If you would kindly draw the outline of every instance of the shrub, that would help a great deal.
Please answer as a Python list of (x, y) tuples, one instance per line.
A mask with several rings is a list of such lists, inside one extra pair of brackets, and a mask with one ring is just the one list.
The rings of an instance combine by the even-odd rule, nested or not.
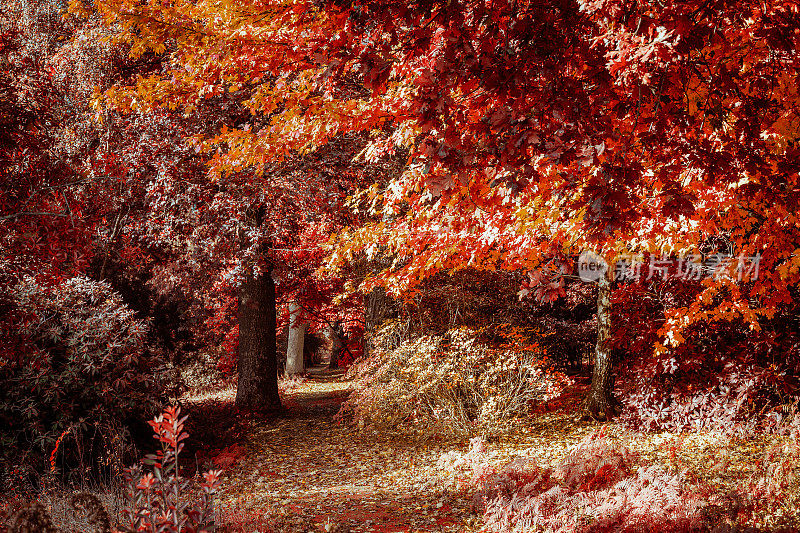
[[(213, 496), (220, 484), (220, 470), (206, 472), (194, 492), (200, 491), (198, 497), (191, 499), (191, 481), (180, 477), (179, 456), (188, 435), (183, 428), (186, 417), (180, 418), (180, 408), (168, 407), (163, 413), (149, 422), (162, 448), (156, 453), (147, 456), (136, 466), (126, 470), (124, 477), (127, 485), (126, 505), (122, 511), (122, 521), (117, 528), (112, 528), (112, 513), (96, 494), (80, 493), (67, 498), (70, 512), (53, 514), (56, 508), (64, 505), (44, 505), (51, 494), (40, 494), (37, 499), (18, 505), (13, 502), (0, 501), (1, 504), (10, 504), (19, 508), (8, 521), (13, 532), (23, 532), (96, 531), (104, 533), (142, 532), (157, 533), (199, 533), (215, 530)], [(152, 466), (152, 471), (142, 475), (142, 465)], [(7, 511), (0, 505), (0, 519)], [(65, 499), (62, 492), (59, 499)], [(4, 531), (2, 521), (0, 531)]]
[(712, 430), (743, 437), (757, 434), (769, 429), (772, 422), (765, 414), (780, 406), (780, 402), (788, 400), (780, 391), (785, 388), (785, 376), (772, 367), (763, 367), (747, 360), (740, 354), (720, 350), (715, 353), (693, 353), (688, 349), (664, 358), (654, 358), (639, 361), (629, 369), (622, 399), (625, 405), (623, 421), (630, 427), (647, 431), (705, 431)]
[(489, 457), (481, 441), (473, 441), (470, 450), (464, 454), (449, 453), (443, 458), (440, 466), (448, 466), (455, 475), (462, 475), (465, 469), (472, 470), (471, 482), (477, 490), (477, 499), (484, 509), (484, 521), (490, 531), (505, 532), (547, 531), (565, 533), (585, 532), (692, 531), (705, 526), (701, 497), (690, 489), (683, 473), (671, 473), (658, 465), (633, 469), (633, 454), (601, 430), (588, 436), (574, 447), (562, 463), (553, 469), (542, 467), (528, 458), (518, 458), (500, 468), (488, 464)]
[(604, 426), (600, 431), (593, 432), (576, 445), (562, 462), (555, 470), (555, 476), (562, 481), (564, 485), (576, 490), (589, 491), (605, 488), (618, 482), (631, 474), (632, 469), (633, 457), (630, 451), (616, 440), (607, 437)]
[(747, 523), (768, 530), (800, 530), (800, 445), (794, 437), (775, 444), (767, 449), (747, 483), (745, 500), (747, 504), (740, 513)]
[(740, 436), (756, 435), (771, 428), (770, 413), (782, 404), (797, 401), (797, 378), (800, 374), (800, 336), (793, 310), (764, 321), (759, 329), (751, 329), (741, 320), (704, 321), (693, 325), (681, 334), (689, 340), (660, 355), (654, 353), (654, 344), (665, 341), (658, 334), (666, 310), (686, 307), (701, 288), (700, 284), (675, 282), (655, 284), (622, 284), (615, 289), (612, 322), (614, 326), (612, 345), (617, 353), (625, 354), (618, 368), (621, 399), (625, 406), (623, 421), (632, 428), (648, 431), (686, 431), (713, 430)]
[[(538, 345), (523, 342), (522, 337), (511, 332), (504, 332), (504, 342), (488, 343), (485, 332), (459, 328), (440, 334), (402, 341), (397, 347), (386, 350), (379, 349), (354, 371), (358, 380), (357, 389), (345, 403), (338, 416), (378, 426), (388, 426), (403, 423), (435, 428), (440, 431), (462, 434), (503, 431), (510, 419), (527, 414), (532, 406), (557, 395), (569, 381), (564, 375), (550, 370)], [(392, 345), (389, 341), (381, 341), (380, 336), (395, 335), (390, 323), (379, 329), (376, 346)]]
[[(189, 436), (183, 429), (186, 417), (180, 418), (180, 408), (169, 407), (150, 423), (162, 448), (155, 454), (147, 455), (140, 465), (126, 470), (127, 496), (130, 503), (122, 512), (123, 520), (120, 529), (125, 532), (171, 533), (175, 532), (200, 533), (213, 525), (213, 495), (219, 486), (220, 470), (212, 470), (203, 474), (204, 481), (200, 485), (200, 498), (194, 502), (185, 500), (191, 480), (180, 477), (179, 455), (183, 447), (183, 441)], [(152, 467), (152, 472), (142, 473), (142, 465)]]
[(13, 287), (7, 295), (12, 312), (8, 323), (12, 348), (5, 350), (0, 361), (0, 437), (3, 463), (31, 469), (98, 466), (90, 459), (121, 460), (119, 454), (111, 454), (113, 445), (119, 452), (125, 425), (136, 420), (144, 421), (158, 410), (172, 377), (159, 354), (149, 351), (146, 344), (147, 324), (137, 318), (108, 284), (79, 277), (66, 280), (57, 286), (47, 286), (28, 276)]

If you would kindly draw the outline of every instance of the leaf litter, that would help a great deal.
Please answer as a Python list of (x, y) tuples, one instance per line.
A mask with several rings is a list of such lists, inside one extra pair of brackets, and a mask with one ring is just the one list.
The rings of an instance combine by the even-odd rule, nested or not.
[(283, 400), (288, 413), (280, 419), (252, 421), (250, 433), (243, 444), (248, 453), (227, 472), (217, 503), (222, 523), (221, 531), (270, 531), (259, 526), (287, 532), (312, 531), (395, 532), (427, 531), (444, 532), (467, 531), (474, 519), (469, 495), (446, 486), (446, 473), (437, 468), (437, 459), (454, 445), (427, 442), (423, 444), (402, 431), (392, 434), (371, 429), (347, 426), (334, 421), (333, 416), (350, 390), (350, 383), (336, 374), (322, 373), (289, 390)]
[[(337, 423), (333, 416), (353, 385), (340, 372), (316, 372), (308, 379), (284, 391), (285, 416), (275, 419), (253, 419), (242, 445), (246, 453), (226, 471), (217, 502), (219, 532), (387, 532), (484, 532), (482, 519), (472, 500), (476, 490), (439, 460), (447, 453), (467, 450), (467, 439), (443, 439), (398, 427), (393, 431)], [(711, 432), (680, 434), (631, 432), (616, 423), (607, 423), (607, 434), (623, 441), (642, 464), (660, 463), (674, 470), (686, 470), (695, 479), (702, 479), (724, 490), (737, 486), (751, 473), (764, 447), (779, 438), (733, 439)], [(577, 419), (573, 405), (523, 420), (508, 421), (516, 427), (487, 444), (488, 460), (499, 466), (522, 458), (551, 468), (560, 462), (575, 444), (599, 427), (598, 423)], [(708, 468), (722, 463), (726, 468)], [(232, 395), (226, 394), (224, 399), (232, 402)]]

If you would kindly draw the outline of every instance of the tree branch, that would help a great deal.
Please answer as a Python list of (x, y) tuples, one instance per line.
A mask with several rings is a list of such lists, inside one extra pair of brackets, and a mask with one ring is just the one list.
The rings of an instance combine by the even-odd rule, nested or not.
[(67, 213), (36, 212), (33, 211), (25, 211), (7, 215), (0, 217), (0, 221), (4, 221), (6, 220), (13, 219), (25, 216), (49, 216), (63, 218), (68, 218), (70, 215)]

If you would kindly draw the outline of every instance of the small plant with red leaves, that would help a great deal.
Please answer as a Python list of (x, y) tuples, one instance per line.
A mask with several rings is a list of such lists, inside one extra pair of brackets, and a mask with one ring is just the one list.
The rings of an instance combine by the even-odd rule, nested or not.
[[(213, 496), (220, 484), (220, 470), (212, 470), (204, 473), (200, 488), (199, 499), (188, 501), (186, 495), (190, 490), (191, 480), (181, 478), (179, 468), (179, 455), (183, 447), (183, 441), (189, 436), (184, 430), (184, 423), (187, 417), (180, 417), (180, 407), (168, 407), (163, 413), (149, 422), (162, 448), (157, 453), (146, 455), (141, 464), (127, 470), (125, 474), (129, 504), (123, 511), (123, 521), (120, 530), (126, 532), (170, 533), (174, 532), (197, 533), (213, 530)], [(151, 467), (152, 471), (142, 474), (143, 465)]]

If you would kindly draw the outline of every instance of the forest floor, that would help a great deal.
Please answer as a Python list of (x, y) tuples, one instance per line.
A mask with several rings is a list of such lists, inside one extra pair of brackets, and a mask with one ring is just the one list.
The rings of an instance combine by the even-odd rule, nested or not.
[[(437, 459), (448, 450), (465, 448), (462, 442), (437, 443), (435, 437), (424, 443), (407, 435), (391, 433), (337, 423), (334, 416), (351, 390), (351, 383), (345, 379), (342, 371), (330, 371), (319, 368), (312, 371), (306, 380), (289, 388), (284, 394), (285, 413), (280, 418), (250, 421), (240, 457), (228, 455), (232, 464), (227, 470), (218, 499), (218, 509), (224, 531), (349, 531), (353, 532), (470, 531), (477, 522), (469, 495), (446, 486), (444, 473), (437, 469)], [(232, 390), (218, 392), (216, 400), (233, 401)]]
[[(181, 400), (190, 436), (182, 464), (187, 468), (193, 455), (198, 469), (223, 468), (222, 485), (217, 498), (217, 533), (399, 532), (483, 532), (483, 515), (474, 507), (475, 487), (452, 468), (453, 463), (440, 459), (469, 450), (469, 438), (444, 438), (432, 431), (412, 428), (378, 428), (341, 423), (334, 416), (355, 385), (341, 372), (314, 367), (306, 379), (281, 382), (285, 412), (275, 418), (240, 412), (234, 407), (235, 387), (200, 393), (200, 386)], [(615, 422), (604, 425), (606, 434), (621, 441), (635, 455), (635, 467), (657, 463), (667, 468), (686, 472), (689, 480), (701, 482), (718, 494), (732, 493), (745, 487), (756, 469), (764, 467), (764, 453), (789, 437), (768, 436), (740, 439), (712, 432), (676, 434), (631, 432)], [(537, 465), (554, 467), (566, 457), (572, 447), (603, 425), (576, 417), (587, 383), (580, 383), (563, 396), (486, 442), (487, 458), (493, 465), (503, 465), (519, 457), (533, 460)], [(57, 491), (36, 495), (63, 531), (86, 531), (66, 504), (68, 493)], [(114, 490), (97, 493), (117, 519), (121, 502)], [(3, 499), (0, 493), (0, 532), (3, 532)]]
[[(472, 489), (454, 479), (453, 472), (440, 465), (439, 458), (451, 451), (467, 451), (469, 440), (440, 439), (436, 434), (421, 435), (399, 430), (395, 432), (338, 423), (334, 416), (353, 386), (341, 373), (314, 368), (307, 380), (290, 385), (284, 392), (285, 415), (272, 419), (251, 419), (238, 447), (228, 448), (214, 459), (216, 466), (227, 466), (218, 500), (221, 532), (284, 531), (293, 533), (314, 531), (365, 532), (469, 532), (481, 530), (481, 516), (474, 511)], [(682, 435), (630, 433), (613, 423), (606, 426), (607, 432), (621, 438), (644, 465), (656, 462), (679, 469), (725, 490), (744, 480), (769, 442), (750, 439), (740, 442), (714, 433), (695, 433)], [(538, 464), (554, 466), (567, 455), (572, 447), (601, 424), (579, 420), (575, 415), (576, 403), (567, 404), (537, 416), (488, 444), (493, 462), (501, 464), (517, 457), (533, 458)], [(233, 390), (217, 392), (215, 401), (233, 403)], [(723, 476), (708, 467), (723, 461), (728, 465)], [(579, 398), (583, 391), (575, 390), (573, 396)]]

